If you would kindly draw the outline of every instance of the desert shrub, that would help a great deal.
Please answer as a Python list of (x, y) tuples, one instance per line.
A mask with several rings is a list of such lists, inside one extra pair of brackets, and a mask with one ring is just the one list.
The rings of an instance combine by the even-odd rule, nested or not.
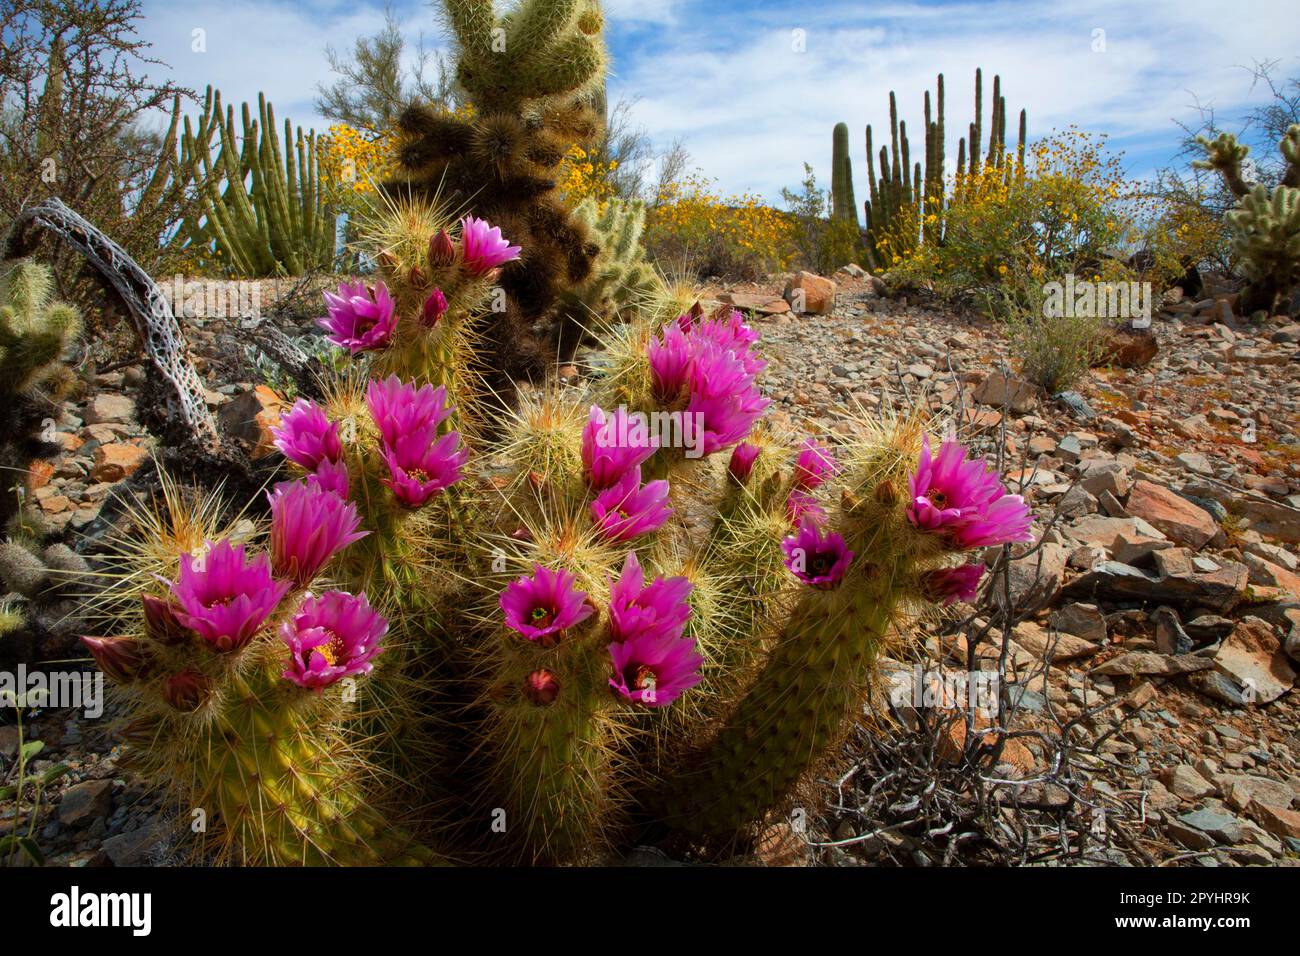
[(1109, 323), (1107, 319), (1093, 316), (1045, 316), (1040, 312), (1016, 311), (1005, 318), (1005, 328), (1010, 342), (1012, 354), (1018, 362), (1021, 376), (1053, 394), (1070, 389), (1082, 379), (1089, 369), (1101, 356), (1107, 337)]
[(983, 301), (1023, 308), (1029, 306), (1033, 290), (1067, 273), (1104, 280), (1128, 277), (1113, 255), (1134, 242), (1137, 199), (1123, 175), (1119, 156), (1107, 154), (1104, 138), (1069, 128), (1029, 146), (1024, 164), (1014, 161), (1003, 167), (989, 166), (953, 180), (941, 241), (914, 244), (923, 224), (903, 219), (881, 243), (896, 250), (890, 257), (891, 274), (899, 284), (925, 285), (949, 299)]
[(860, 231), (856, 222), (850, 219), (829, 217), (827, 194), (818, 187), (812, 167), (804, 163), (805, 175), (799, 193), (783, 188), (782, 196), (791, 217), (791, 234), (796, 254), (801, 264), (818, 273), (829, 274), (847, 263), (856, 263), (862, 258), (863, 246)]
[[(56, 196), (114, 238), (146, 269), (157, 272), (171, 271), (179, 244), (168, 242), (195, 201), (195, 190), (176, 166), (174, 141), (147, 128), (160, 110), (172, 110), (171, 136), (175, 135), (184, 90), (171, 83), (152, 80), (160, 63), (149, 55), (149, 45), (136, 34), (142, 11), (139, 0), (13, 0), (0, 5), (0, 228), (4, 228), (25, 207)], [(91, 288), (79, 279), (84, 261), (66, 247), (51, 246), (46, 255), (61, 295), (84, 301)]]
[(760, 197), (748, 193), (725, 197), (716, 192), (713, 181), (697, 173), (662, 187), (648, 214), (645, 242), (649, 257), (701, 275), (743, 280), (754, 280), (786, 266), (794, 250), (794, 232), (791, 217), (765, 204)]
[(578, 145), (574, 145), (569, 149), (560, 168), (560, 189), (569, 205), (575, 206), (586, 199), (594, 200), (602, 212), (609, 200), (618, 197), (619, 191), (614, 177), (620, 163), (615, 159), (604, 159)]

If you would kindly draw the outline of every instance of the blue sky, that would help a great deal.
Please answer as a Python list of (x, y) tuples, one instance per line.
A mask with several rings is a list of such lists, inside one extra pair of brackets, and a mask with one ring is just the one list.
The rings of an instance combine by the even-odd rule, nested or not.
[[(775, 202), (782, 186), (796, 186), (806, 159), (828, 186), (832, 126), (839, 120), (849, 123), (858, 193), (865, 192), (864, 126), (872, 123), (878, 142), (888, 123), (888, 91), (894, 89), (916, 153), (920, 152), (922, 95), (943, 71), (947, 91), (948, 157), (955, 160), (958, 133), (973, 117), (974, 68), (984, 67), (986, 125), (992, 73), (1000, 73), (1010, 113), (1027, 108), (1031, 138), (1072, 123), (1111, 136), (1135, 176), (1172, 161), (1179, 133), (1174, 120), (1195, 121), (1195, 103), (1210, 104), (1230, 129), (1243, 112), (1264, 98), (1244, 68), (1257, 59), (1279, 59), (1285, 75), (1300, 75), (1300, 23), (1293, 0), (1102, 0), (1077, 4), (1055, 0), (932, 0), (812, 3), (807, 0), (605, 0), (613, 65), (609, 96), (638, 97), (633, 116), (661, 146), (681, 137), (698, 166), (727, 192), (754, 191)], [(347, 49), (358, 35), (373, 33), (383, 21), (383, 0), (196, 0), (146, 0), (142, 32), (178, 82), (199, 89), (212, 82), (234, 103), (266, 91), (280, 115), (305, 125), (325, 125), (311, 106), (316, 83), (329, 77), (324, 46)], [(412, 42), (423, 31), (427, 46), (446, 46), (439, 22), (429, 4), (397, 0), (393, 5)], [(191, 51), (194, 29), (206, 30), (206, 53)]]

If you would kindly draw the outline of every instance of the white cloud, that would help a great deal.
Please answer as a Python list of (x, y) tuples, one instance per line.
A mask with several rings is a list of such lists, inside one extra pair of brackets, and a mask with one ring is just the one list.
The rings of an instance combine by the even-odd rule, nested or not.
[[(1063, 7), (1049, 0), (969, 4), (816, 7), (764, 4), (761, 15), (742, 14), (721, 22), (685, 22), (662, 48), (622, 66), (610, 92), (640, 95), (635, 117), (663, 143), (682, 136), (700, 166), (728, 191), (753, 190), (775, 200), (781, 186), (796, 183), (806, 159), (828, 180), (831, 127), (840, 120), (851, 126), (854, 166), (865, 167), (864, 127), (871, 122), (877, 147), (888, 139), (888, 91), (897, 91), (900, 118), (908, 122), (914, 162), (922, 146), (921, 111), (923, 90), (934, 89), (936, 72), (945, 73), (948, 156), (955, 156), (958, 139), (973, 116), (973, 76), (977, 66), (985, 68), (984, 123), (989, 124), (992, 73), (1000, 73), (1009, 110), (1008, 137), (1014, 138), (1018, 110), (1028, 110), (1031, 137), (1070, 124), (1109, 134), (1135, 152), (1175, 153), (1179, 132), (1172, 119), (1193, 117), (1194, 93), (1228, 118), (1259, 97), (1243, 67), (1257, 58), (1281, 57), (1293, 73), (1300, 44), (1300, 20), (1282, 0), (1252, 3), (1248, 16), (1226, 17), (1222, 5), (1204, 0), (1151, 0), (1144, 4), (1115, 0)], [(788, 40), (793, 27), (806, 29), (807, 51), (794, 53)], [(1105, 52), (1093, 52), (1094, 29), (1105, 29)]]

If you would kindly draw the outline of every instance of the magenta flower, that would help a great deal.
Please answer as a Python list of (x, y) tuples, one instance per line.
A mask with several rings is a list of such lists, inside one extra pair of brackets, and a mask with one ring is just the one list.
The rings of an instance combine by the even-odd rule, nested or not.
[(824, 524), (827, 519), (826, 511), (812, 494), (795, 488), (791, 490), (787, 498), (786, 507), (787, 516), (791, 524), (797, 528), (806, 520), (816, 524)]
[(490, 226), (488, 222), (470, 215), (461, 220), (461, 239), (465, 269), (473, 275), (482, 275), (507, 262), (518, 258), (522, 247), (509, 244), (503, 237), (499, 227)]
[(306, 481), (334, 494), (343, 499), (347, 499), (350, 492), (350, 477), (347, 465), (342, 461), (331, 461), (325, 460), (306, 476)]
[(596, 489), (605, 489), (617, 484), (630, 469), (636, 468), (656, 452), (658, 445), (657, 439), (651, 436), (643, 418), (631, 416), (621, 405), (609, 417), (599, 406), (591, 405), (589, 420), (582, 433), (582, 458), (590, 485)]
[(302, 604), (292, 618), (281, 626), (280, 635), (290, 652), (289, 662), (282, 676), (300, 686), (318, 690), (347, 677), (371, 672), (373, 658), (383, 651), (380, 641), (387, 632), (388, 622), (370, 607), (365, 594), (355, 595), (339, 591), (328, 591), (317, 597), (308, 592)]
[(760, 447), (751, 443), (745, 442), (735, 445), (728, 467), (728, 471), (731, 477), (743, 484), (748, 480), (755, 462), (761, 451)]
[(805, 522), (800, 527), (796, 535), (787, 536), (781, 544), (786, 556), (785, 566), (805, 583), (824, 589), (834, 588), (844, 576), (854, 556), (853, 552), (849, 551), (842, 536), (834, 532), (824, 533), (820, 527), (812, 522)]
[(429, 432), (419, 432), (398, 439), (394, 445), (385, 445), (381, 452), (389, 471), (389, 477), (382, 480), (402, 504), (412, 508), (419, 508), (435, 495), (463, 478), (462, 469), (468, 458), (468, 449), (458, 448), (461, 438), (458, 432), (452, 431), (432, 442)]
[(448, 310), (448, 303), (444, 294), (441, 289), (435, 288), (426, 299), (422, 306), (420, 316), (421, 324), (431, 329)]
[(394, 447), (400, 439), (424, 434), (426, 445), (432, 441), (437, 429), (451, 414), (453, 407), (448, 407), (445, 385), (436, 389), (427, 383), (418, 389), (413, 383), (402, 382), (394, 374), (383, 380), (371, 380), (367, 387), (366, 404), (386, 446)]
[(703, 429), (702, 453), (708, 455), (743, 440), (770, 404), (762, 395), (743, 365), (732, 352), (722, 350), (715, 343), (705, 342), (698, 348), (690, 371), (691, 391), (686, 413), (696, 416)]
[(301, 587), (314, 578), (336, 553), (369, 533), (357, 530), (360, 522), (356, 506), (316, 482), (280, 482), (268, 496), (272, 518), (270, 541), (272, 567), (276, 577), (291, 580)]
[(702, 677), (699, 671), (705, 659), (695, 650), (695, 640), (688, 638), (639, 635), (631, 639), (610, 644), (609, 649), (615, 673), (608, 683), (618, 695), (629, 701), (651, 707), (660, 707), (670, 704), (685, 691), (699, 683)]
[(611, 581), (609, 614), (611, 639), (617, 643), (642, 637), (655, 638), (680, 638), (692, 612), (687, 600), (694, 586), (684, 577), (663, 578), (657, 576), (649, 586), (645, 586), (644, 573), (634, 553), (629, 551), (619, 580)]
[(499, 603), (507, 625), (527, 639), (548, 647), (554, 646), (566, 630), (588, 618), (594, 611), (587, 594), (574, 588), (576, 576), (564, 570), (554, 571), (541, 565), (535, 565), (532, 576), (522, 576), (509, 584), (500, 596)]
[(710, 341), (724, 350), (731, 352), (740, 360), (749, 376), (756, 376), (766, 367), (767, 362), (752, 352), (750, 346), (759, 341), (759, 333), (746, 324), (741, 313), (733, 309), (726, 319), (707, 319), (694, 328), (693, 337), (701, 341)]
[(197, 557), (187, 554), (181, 556), (178, 580), (170, 586), (179, 606), (175, 616), (183, 624), (199, 634), (219, 652), (240, 649), (256, 634), (290, 588), (291, 582), (273, 580), (267, 554), (262, 553), (251, 561), (247, 561), (243, 544), (236, 546), (224, 539), (210, 547), (205, 555)]
[(970, 602), (975, 598), (985, 566), (976, 562), (955, 567), (939, 569), (928, 572), (922, 576), (921, 588), (924, 595), (930, 600), (947, 605), (957, 602)]
[(640, 467), (636, 466), (625, 473), (619, 483), (600, 492), (590, 505), (593, 518), (608, 541), (625, 541), (641, 534), (652, 532), (661, 527), (674, 511), (668, 504), (669, 485), (665, 480), (652, 481), (641, 487)]
[(334, 344), (348, 349), (354, 354), (367, 350), (380, 349), (388, 345), (398, 321), (395, 303), (382, 280), (372, 291), (362, 282), (341, 283), (337, 293), (324, 293), (329, 314), (317, 320), (317, 324), (329, 333), (328, 339)]
[(1020, 496), (1006, 493), (997, 473), (978, 460), (967, 460), (967, 450), (954, 439), (944, 440), (938, 455), (931, 458), (928, 436), (924, 439), (918, 467), (910, 480), (911, 503), (907, 510), (909, 520), (919, 529), (941, 535), (956, 549), (966, 549), (1032, 539), (1032, 514)]
[(664, 327), (661, 337), (651, 337), (647, 347), (647, 355), (651, 373), (653, 394), (660, 403), (670, 406), (675, 403), (687, 387), (694, 354), (692, 343), (679, 324), (673, 323)]
[(336, 423), (330, 421), (323, 408), (314, 402), (306, 399), (299, 399), (271, 430), (275, 446), (287, 458), (309, 471), (313, 471), (324, 461), (337, 462), (342, 456), (342, 447)]
[(807, 438), (803, 443), (795, 465), (793, 481), (795, 487), (807, 491), (813, 490), (838, 474), (840, 467), (836, 461), (831, 450), (812, 438)]

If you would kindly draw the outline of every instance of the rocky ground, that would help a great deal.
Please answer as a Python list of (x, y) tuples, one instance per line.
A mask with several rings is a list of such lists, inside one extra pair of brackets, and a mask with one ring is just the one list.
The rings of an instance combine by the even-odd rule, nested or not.
[[(834, 291), (807, 278), (807, 314), (789, 313), (780, 282), (712, 290), (752, 313), (771, 363), (764, 380), (778, 424), (844, 435), (854, 408), (889, 410), (922, 395), (989, 450), (1002, 443), (1011, 482), (1022, 483), (1046, 534), (1041, 548), (1011, 567), (1012, 602), (1026, 612), (1006, 641), (1008, 681), (1015, 682), (1025, 736), (1007, 742), (996, 775), (1020, 789), (1057, 787), (1096, 819), (1104, 810), (1123, 823), (1123, 841), (1100, 838), (1096, 862), (1208, 865), (1293, 865), (1300, 861), (1300, 698), (1294, 689), (1300, 646), (1300, 328), (1279, 318), (1257, 327), (1233, 318), (1231, 297), (1209, 295), (1197, 301), (1170, 294), (1152, 326), (1157, 352), (1093, 371), (1074, 393), (1048, 397), (1006, 372), (1006, 339), (987, 321), (883, 296), (879, 281), (841, 271)], [(34, 833), (49, 862), (76, 865), (153, 863), (168, 858), (167, 816), (152, 797), (116, 771), (116, 753), (102, 726), (65, 711), (32, 717), (26, 736), (46, 743), (31, 767), (38, 774), (66, 765), (50, 784)], [(140, 372), (128, 367), (95, 377), (93, 388), (55, 423), (65, 454), (36, 474), (34, 494), (51, 523), (73, 537), (92, 521), (110, 488), (146, 460), (149, 441), (137, 424), (131, 390)], [(779, 827), (762, 854), (768, 863), (941, 863), (902, 826), (884, 826), (864, 790), (853, 800), (853, 745), (846, 753), (848, 776), (824, 792), (830, 808), (805, 825)], [(240, 357), (246, 336), (232, 319), (191, 323), (192, 343), (214, 407), (255, 440), (276, 399)], [(981, 669), (995, 666), (1002, 635), (974, 614), (966, 630), (935, 624), (925, 666), (929, 672), (965, 670), (971, 633), (984, 634), (973, 655)], [(11, 783), (17, 728), (0, 724), (0, 785)], [(1089, 742), (1063, 763), (1053, 748), (1077, 734)], [(908, 681), (913, 660), (885, 664), (886, 681)], [(12, 799), (0, 799), (0, 837), (16, 823)], [(900, 729), (916, 723), (913, 708), (894, 707)]]

